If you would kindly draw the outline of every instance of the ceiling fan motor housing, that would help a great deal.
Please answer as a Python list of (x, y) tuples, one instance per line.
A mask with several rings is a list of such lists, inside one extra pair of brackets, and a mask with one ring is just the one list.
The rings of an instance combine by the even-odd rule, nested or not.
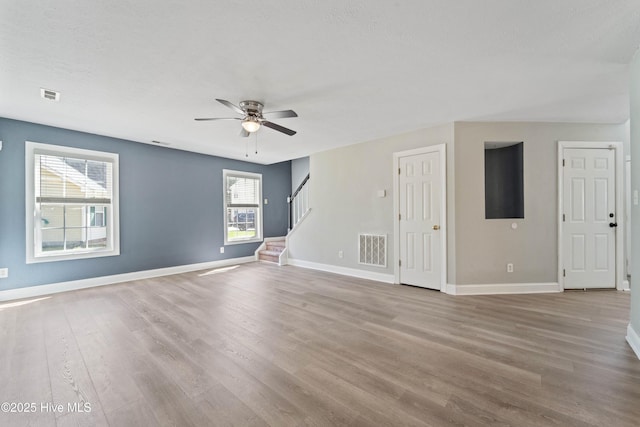
[(240, 108), (245, 111), (248, 116), (258, 117), (260, 118), (262, 116), (263, 104), (259, 102), (255, 101), (248, 100), (246, 101), (240, 101)]

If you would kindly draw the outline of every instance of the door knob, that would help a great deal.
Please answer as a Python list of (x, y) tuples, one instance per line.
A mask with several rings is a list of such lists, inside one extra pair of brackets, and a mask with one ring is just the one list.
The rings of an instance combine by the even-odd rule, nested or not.
[(610, 225), (608, 226), (613, 227), (617, 227), (617, 223), (614, 223), (612, 222), (608, 224)]
[(439, 225), (435, 225), (431, 228), (434, 230), (439, 230), (440, 228), (440, 226)]

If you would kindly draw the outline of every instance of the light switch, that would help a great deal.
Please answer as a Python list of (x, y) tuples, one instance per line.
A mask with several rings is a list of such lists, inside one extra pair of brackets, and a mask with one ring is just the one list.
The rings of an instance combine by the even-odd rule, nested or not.
[(386, 197), (386, 190), (382, 189), (383, 190), (378, 190), (377, 193), (377, 197), (382, 198)]
[(268, 204), (268, 200), (266, 197), (264, 200), (264, 205), (267, 205)]

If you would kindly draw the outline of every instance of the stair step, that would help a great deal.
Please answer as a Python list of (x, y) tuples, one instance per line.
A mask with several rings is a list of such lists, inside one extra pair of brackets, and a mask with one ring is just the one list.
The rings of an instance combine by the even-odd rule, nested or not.
[(282, 251), (274, 250), (270, 250), (266, 249), (268, 250), (263, 250), (259, 251), (260, 256), (261, 255), (265, 255), (277, 257), (282, 253)]
[(270, 246), (266, 245), (268, 246), (264, 249), (263, 250), (271, 252), (277, 252), (278, 254), (283, 252), (285, 249), (285, 247), (274, 246)]
[(264, 261), (272, 262), (274, 263), (278, 263), (279, 261), (279, 256), (275, 255), (271, 255), (263, 253), (266, 251), (261, 251), (259, 254), (259, 260)]
[(284, 248), (286, 247), (286, 243), (283, 239), (282, 241), (267, 241), (266, 244), (267, 247), (277, 247)]

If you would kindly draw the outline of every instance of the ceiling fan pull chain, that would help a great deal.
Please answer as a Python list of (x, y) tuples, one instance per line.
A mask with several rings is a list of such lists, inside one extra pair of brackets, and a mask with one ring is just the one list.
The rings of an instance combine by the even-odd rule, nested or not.
[(246, 150), (245, 157), (249, 158), (248, 157), (248, 139), (246, 139)]
[(254, 133), (255, 137), (255, 153), (257, 156), (258, 152), (258, 137), (257, 132)]

